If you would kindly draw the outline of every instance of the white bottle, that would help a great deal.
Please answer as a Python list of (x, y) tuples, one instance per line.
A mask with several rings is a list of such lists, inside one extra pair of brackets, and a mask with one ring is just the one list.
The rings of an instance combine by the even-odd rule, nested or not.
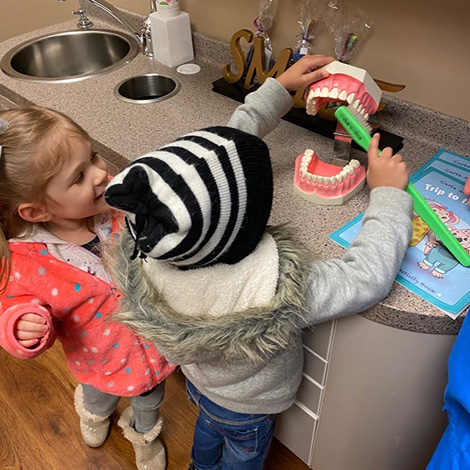
[(157, 3), (157, 12), (150, 14), (152, 40), (155, 60), (169, 67), (175, 67), (190, 61), (194, 59), (193, 47), (189, 15), (185, 12), (181, 11), (179, 5), (179, 1), (178, 3), (166, 5)]

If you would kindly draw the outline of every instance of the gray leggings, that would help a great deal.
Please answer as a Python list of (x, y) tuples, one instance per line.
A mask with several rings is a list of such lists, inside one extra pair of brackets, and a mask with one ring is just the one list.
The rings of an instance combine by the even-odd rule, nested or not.
[[(154, 427), (157, 421), (159, 413), (158, 409), (164, 397), (165, 382), (162, 382), (150, 391), (138, 396), (130, 397), (131, 405), (133, 409), (133, 414), (134, 422), (131, 424), (137, 432), (146, 433)], [(116, 408), (121, 397), (104, 393), (89, 385), (82, 384), (84, 397), (84, 404), (86, 409), (90, 412), (99, 416), (106, 417), (112, 414)]]

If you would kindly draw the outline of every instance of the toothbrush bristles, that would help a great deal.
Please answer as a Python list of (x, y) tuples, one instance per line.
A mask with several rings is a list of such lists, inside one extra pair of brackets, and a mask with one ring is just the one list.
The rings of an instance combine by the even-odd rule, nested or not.
[(348, 109), (360, 123), (364, 126), (367, 131), (371, 134), (373, 130), (371, 126), (364, 117), (364, 116), (357, 111), (358, 110), (351, 106), (348, 106)]

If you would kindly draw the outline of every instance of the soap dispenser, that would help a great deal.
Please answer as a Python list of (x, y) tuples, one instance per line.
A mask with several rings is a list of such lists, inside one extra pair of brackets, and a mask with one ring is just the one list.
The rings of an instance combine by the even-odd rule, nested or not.
[(174, 3), (162, 1), (161, 3), (157, 1), (157, 11), (150, 14), (151, 24), (151, 33), (155, 60), (168, 67), (175, 67), (195, 59), (194, 58), (190, 21), (189, 14), (180, 10), (179, 1)]

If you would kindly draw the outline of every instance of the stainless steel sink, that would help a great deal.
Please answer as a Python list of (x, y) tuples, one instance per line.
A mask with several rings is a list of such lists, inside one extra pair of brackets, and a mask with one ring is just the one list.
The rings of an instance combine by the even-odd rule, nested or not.
[(3, 72), (14, 78), (30, 81), (47, 82), (64, 82), (81, 80), (110, 72), (130, 62), (139, 53), (140, 47), (138, 42), (129, 35), (121, 32), (101, 29), (102, 30), (80, 30), (68, 31), (41, 36), (17, 45), (5, 54), (1, 61), (0, 66)]

